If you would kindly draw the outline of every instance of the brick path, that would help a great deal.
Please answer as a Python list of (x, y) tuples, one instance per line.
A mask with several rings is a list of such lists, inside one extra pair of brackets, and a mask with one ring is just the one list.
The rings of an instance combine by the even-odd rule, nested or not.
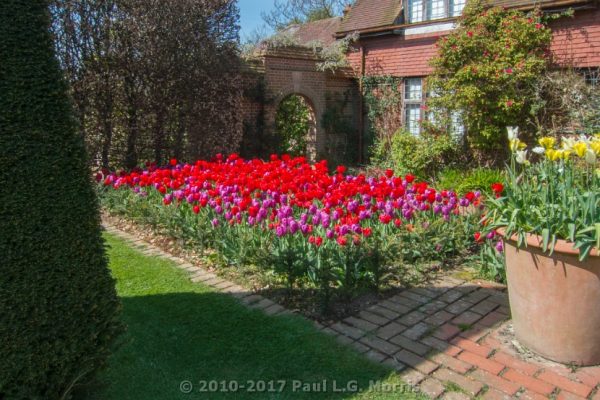
[[(313, 322), (317, 328), (336, 337), (339, 342), (351, 346), (370, 359), (393, 367), (404, 380), (432, 398), (451, 399), (555, 399), (560, 400), (581, 399), (600, 400), (600, 366), (573, 369), (535, 357), (526, 359), (516, 348), (509, 333), (510, 329), (508, 299), (504, 288), (483, 286), (450, 277), (443, 277), (422, 287), (411, 288), (366, 309), (353, 316), (326, 326)], [(259, 309), (270, 315), (292, 313), (282, 306), (191, 264), (110, 225), (105, 224), (107, 231), (119, 236), (147, 255), (165, 257), (175, 262), (178, 267), (191, 273), (191, 281), (203, 283), (233, 296), (249, 307)]]

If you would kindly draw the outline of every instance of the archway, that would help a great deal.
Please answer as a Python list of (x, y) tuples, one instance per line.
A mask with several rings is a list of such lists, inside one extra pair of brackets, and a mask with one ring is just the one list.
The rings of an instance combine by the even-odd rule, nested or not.
[(316, 143), (317, 135), (317, 121), (315, 108), (310, 100), (304, 95), (294, 93), (285, 97), (280, 101), (276, 111), (275, 120), (275, 126), (278, 142), (279, 152), (297, 156), (305, 156), (311, 160), (315, 160), (317, 155)]

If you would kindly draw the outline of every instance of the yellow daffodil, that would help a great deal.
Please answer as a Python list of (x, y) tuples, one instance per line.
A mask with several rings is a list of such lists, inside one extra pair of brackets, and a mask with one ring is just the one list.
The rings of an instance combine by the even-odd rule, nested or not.
[(516, 152), (516, 151), (525, 149), (527, 146), (526, 144), (518, 139), (511, 139), (509, 143), (510, 144), (510, 148), (512, 152)]
[(575, 143), (572, 147), (572, 148), (577, 156), (581, 158), (584, 158), (588, 149), (588, 145), (585, 143), (580, 141), (580, 142)]
[(556, 139), (552, 137), (543, 137), (538, 140), (538, 141), (540, 145), (546, 149), (553, 149), (556, 143)]
[(570, 150), (560, 150), (560, 158), (564, 160), (568, 160), (573, 152)]
[(595, 139), (590, 145), (591, 150), (593, 150), (596, 155), (599, 156), (600, 156), (600, 139), (598, 140)]
[(549, 149), (547, 150), (546, 151), (546, 157), (551, 161), (555, 161), (559, 159), (560, 159), (560, 152), (559, 150)]

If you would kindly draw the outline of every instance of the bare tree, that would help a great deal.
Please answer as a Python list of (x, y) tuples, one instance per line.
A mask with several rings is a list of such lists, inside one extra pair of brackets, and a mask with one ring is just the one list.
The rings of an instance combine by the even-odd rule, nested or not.
[(273, 10), (267, 13), (262, 12), (261, 16), (267, 25), (276, 30), (280, 30), (292, 24), (309, 22), (341, 15), (345, 7), (353, 3), (353, 0), (275, 0), (274, 6)]
[(211, 156), (220, 151), (229, 152), (236, 151), (241, 139), (241, 120), (236, 110), (241, 97), (238, 48), (239, 44), (238, 11), (235, 0), (52, 0), (51, 11), (57, 50), (66, 76), (71, 84), (73, 100), (79, 112), (80, 126), (91, 153), (106, 167), (121, 165), (132, 168), (145, 160), (161, 162), (172, 156), (191, 160), (197, 157)]

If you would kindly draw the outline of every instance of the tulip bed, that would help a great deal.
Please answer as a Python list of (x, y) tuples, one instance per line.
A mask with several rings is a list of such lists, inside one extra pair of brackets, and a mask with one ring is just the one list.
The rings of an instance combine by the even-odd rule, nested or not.
[(460, 198), (453, 191), (437, 190), (409, 175), (398, 177), (389, 169), (381, 176), (349, 175), (341, 165), (331, 174), (325, 161), (309, 164), (304, 157), (272, 156), (269, 161), (245, 160), (234, 154), (227, 157), (219, 155), (210, 161), (198, 161), (193, 164), (182, 164), (173, 159), (166, 168), (148, 164), (146, 169), (114, 173), (102, 172), (97, 175), (103, 205), (109, 212), (164, 231), (201, 252), (207, 249), (214, 249), (223, 263), (234, 266), (253, 265), (274, 274), (283, 288), (308, 287), (318, 290), (326, 307), (333, 292), (352, 293), (360, 288), (379, 289), (389, 278), (402, 273), (407, 267), (435, 261), (442, 262), (474, 248), (480, 223), (482, 205), (480, 192), (470, 192)]

